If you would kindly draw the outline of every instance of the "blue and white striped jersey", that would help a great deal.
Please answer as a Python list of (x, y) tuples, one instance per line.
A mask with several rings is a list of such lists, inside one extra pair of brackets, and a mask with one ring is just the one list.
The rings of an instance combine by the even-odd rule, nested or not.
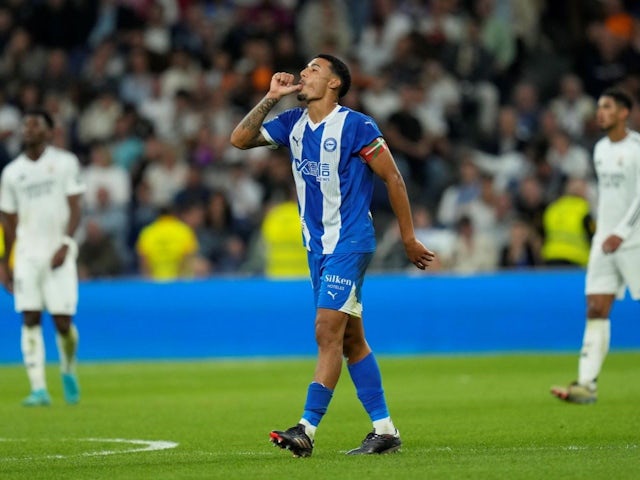
[(373, 190), (374, 174), (359, 154), (361, 150), (382, 135), (374, 120), (367, 116), (343, 106), (338, 105), (321, 123), (315, 124), (310, 120), (306, 109), (296, 108), (285, 111), (262, 126), (261, 133), (271, 144), (289, 147), (301, 219), (304, 244), (309, 251), (322, 254), (341, 253), (370, 252), (375, 251), (375, 236), (372, 218), (369, 210)]

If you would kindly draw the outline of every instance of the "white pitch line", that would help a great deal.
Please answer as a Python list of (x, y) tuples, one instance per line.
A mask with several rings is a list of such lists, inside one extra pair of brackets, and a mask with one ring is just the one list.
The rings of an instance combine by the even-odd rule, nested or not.
[(540, 446), (518, 447), (475, 447), (471, 446), (465, 447), (450, 447), (446, 446), (440, 447), (416, 448), (407, 447), (407, 450), (422, 452), (427, 453), (434, 452), (467, 453), (515, 452), (558, 451), (566, 451), (570, 452), (579, 451), (600, 451), (623, 450), (634, 450), (640, 447), (636, 444), (626, 444), (622, 445), (608, 445), (588, 446), (578, 445), (556, 446)]
[[(90, 452), (83, 452), (78, 454), (62, 455), (47, 455), (32, 457), (10, 457), (0, 458), (0, 461), (19, 460), (54, 459), (61, 459), (75, 457), (83, 457), (104, 456), (128, 453), (132, 453), (156, 451), (176, 448), (179, 444), (176, 442), (161, 440), (148, 440), (134, 439), (112, 438), (82, 438), (78, 439), (64, 439), (50, 440), (53, 442), (90, 442), (130, 444), (139, 446), (122, 450), (102, 450)], [(0, 438), (0, 442), (26, 442), (26, 439), (20, 439)]]

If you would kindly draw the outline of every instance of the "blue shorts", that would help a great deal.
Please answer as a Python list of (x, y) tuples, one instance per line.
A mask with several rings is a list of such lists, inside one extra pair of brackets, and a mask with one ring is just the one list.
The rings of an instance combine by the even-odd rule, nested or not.
[(366, 270), (373, 256), (372, 252), (365, 253), (331, 254), (319, 254), (309, 253), (308, 256), (310, 272), (316, 308), (323, 308), (340, 311), (356, 317), (362, 317), (361, 291)]

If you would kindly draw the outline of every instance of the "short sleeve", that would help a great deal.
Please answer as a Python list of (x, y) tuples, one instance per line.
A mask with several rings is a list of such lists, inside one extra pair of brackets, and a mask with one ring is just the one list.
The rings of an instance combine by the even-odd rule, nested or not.
[(286, 110), (272, 119), (266, 122), (262, 125), (261, 132), (267, 141), (274, 145), (290, 147), (289, 136), (295, 123), (300, 117), (303, 111), (299, 108), (294, 109)]
[(0, 182), (0, 211), (8, 213), (13, 214), (17, 212), (17, 203), (14, 189), (10, 182), (8, 173), (7, 173), (6, 168), (2, 175)]
[(355, 133), (352, 138), (356, 139), (353, 148), (354, 149), (353, 153), (358, 153), (365, 147), (373, 142), (377, 138), (382, 137), (382, 133), (376, 123), (372, 118), (365, 115), (356, 113), (357, 117), (356, 121), (353, 122), (353, 128), (355, 129)]
[(74, 154), (69, 154), (67, 173), (65, 181), (65, 192), (67, 196), (71, 196), (83, 193), (85, 192), (86, 188), (83, 175), (81, 174), (79, 160)]

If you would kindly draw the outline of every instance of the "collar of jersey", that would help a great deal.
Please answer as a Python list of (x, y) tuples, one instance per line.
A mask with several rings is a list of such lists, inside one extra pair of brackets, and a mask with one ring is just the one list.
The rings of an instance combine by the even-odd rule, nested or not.
[(307, 120), (309, 127), (313, 130), (317, 129), (318, 127), (324, 123), (325, 123), (330, 119), (340, 110), (341, 106), (341, 105), (337, 104), (335, 108), (325, 117), (319, 122), (318, 123), (314, 123), (310, 118), (308, 114), (308, 108), (306, 113), (307, 115)]

